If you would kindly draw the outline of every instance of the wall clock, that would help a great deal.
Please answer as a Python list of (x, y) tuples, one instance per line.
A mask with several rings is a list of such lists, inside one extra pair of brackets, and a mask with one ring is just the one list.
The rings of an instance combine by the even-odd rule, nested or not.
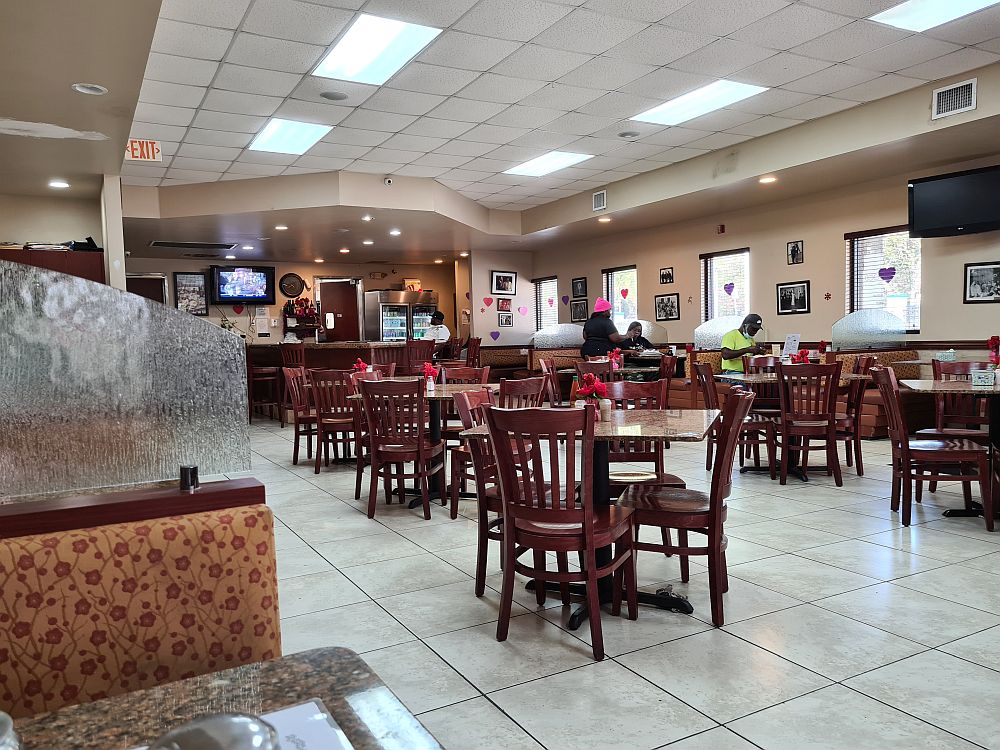
[(279, 287), (281, 291), (286, 297), (294, 299), (299, 297), (302, 293), (305, 287), (305, 282), (298, 274), (292, 273), (287, 273), (280, 278)]

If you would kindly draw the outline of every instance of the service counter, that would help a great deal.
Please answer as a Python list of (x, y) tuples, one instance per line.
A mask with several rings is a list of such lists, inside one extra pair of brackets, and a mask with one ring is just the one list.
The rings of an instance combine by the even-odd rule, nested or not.
[[(353, 342), (305, 343), (305, 367), (310, 368), (339, 369), (350, 369), (359, 357), (366, 363), (385, 363), (396, 362), (398, 368), (405, 365), (405, 343), (371, 342), (357, 341)], [(281, 366), (281, 357), (278, 343), (270, 344), (258, 344), (248, 345), (248, 353), (253, 365), (258, 367)]]

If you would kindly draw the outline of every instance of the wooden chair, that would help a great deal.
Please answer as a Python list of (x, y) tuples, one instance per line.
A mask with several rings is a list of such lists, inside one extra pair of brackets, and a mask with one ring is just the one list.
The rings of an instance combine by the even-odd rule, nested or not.
[(300, 447), (300, 438), (302, 434), (306, 436), (307, 459), (312, 459), (312, 441), (317, 432), (317, 417), (310, 400), (306, 370), (302, 367), (282, 367), (285, 386), (285, 391), (290, 397), (294, 430), (293, 464), (297, 465)]
[(667, 381), (668, 396), (669, 394), (670, 384), (676, 372), (676, 364), (677, 360), (676, 356), (670, 355), (664, 355), (660, 358), (658, 379)]
[(466, 343), (466, 366), (471, 367), (480, 367), (480, 349), (482, 340), (481, 337), (470, 337)]
[[(594, 658), (601, 661), (604, 655), (598, 580), (611, 575), (613, 580), (612, 614), (619, 616), (623, 583), (627, 593), (629, 619), (637, 618), (637, 594), (631, 509), (612, 505), (596, 508), (593, 501), (592, 468), (595, 414), (594, 409), (532, 409), (510, 410), (483, 405), (497, 464), (503, 511), (503, 581), (497, 635), (499, 641), (507, 640), (516, 572), (536, 580), (536, 600), (543, 605), (546, 595), (544, 582), (585, 582)], [(582, 557), (582, 571), (570, 571), (565, 557), (573, 551)], [(610, 562), (597, 566), (596, 548), (613, 546)], [(557, 553), (557, 571), (547, 570), (546, 552)], [(530, 565), (519, 560), (530, 548), (534, 560)], [(543, 462), (542, 446), (547, 444), (548, 467)], [(579, 445), (584, 459), (578, 467), (576, 450)], [(565, 454), (560, 450), (559, 437), (566, 441)], [(575, 488), (580, 481), (579, 506)], [(568, 592), (563, 590), (563, 601), (568, 604)]]
[(386, 366), (393, 365), (393, 373), (396, 369), (400, 369), (405, 373), (406, 368), (405, 361), (405, 348), (403, 349), (404, 361), (403, 365), (397, 364), (397, 358), (399, 355), (399, 347), (380, 345), (376, 343), (371, 346), (369, 357), (372, 368), (382, 372), (383, 377), (388, 377), (385, 370)]
[(600, 361), (577, 361), (575, 365), (578, 381), (582, 383), (584, 374), (591, 373), (604, 382), (610, 382), (616, 380), (624, 380), (624, 375), (620, 369), (614, 369), (610, 360), (604, 359)]
[[(845, 412), (836, 414), (837, 439), (845, 443), (846, 466), (856, 466), (856, 472), (859, 477), (864, 475), (861, 445), (861, 419), (863, 408), (863, 403), (868, 383), (864, 380), (854, 380), (849, 381), (846, 399)], [(858, 375), (868, 374), (875, 361), (874, 356), (862, 355), (855, 360), (853, 372)]]
[[(636, 538), (642, 525), (660, 526), (665, 544), (659, 544), (635, 541), (635, 549), (680, 556), (682, 580), (689, 581), (688, 557), (692, 555), (707, 555), (709, 567), (709, 589), (713, 624), (720, 628), (724, 623), (723, 595), (729, 588), (725, 553), (728, 543), (724, 531), (727, 509), (726, 500), (731, 493), (734, 458), (754, 397), (751, 392), (734, 389), (727, 398), (721, 421), (717, 428), (719, 435), (719, 447), (713, 464), (711, 485), (708, 493), (693, 490), (639, 485), (629, 488), (619, 500), (619, 506), (633, 509)], [(708, 543), (703, 547), (693, 547), (688, 544), (688, 531), (706, 535)], [(678, 530), (678, 546), (669, 545), (669, 529)]]
[[(356, 480), (354, 499), (360, 499), (364, 467), (371, 464), (370, 440), (368, 434), (362, 399), (349, 399), (355, 421), (354, 433), (355, 437)], [(358, 385), (361, 380), (376, 381), (383, 379), (380, 370), (374, 369), (370, 372), (358, 371), (352, 372), (348, 381), (348, 395), (352, 396), (360, 392)]]
[(563, 406), (562, 392), (555, 364), (554, 358), (539, 358), (539, 363), (540, 369), (544, 377), (548, 378), (547, 389), (547, 395), (551, 407), (558, 408)]
[[(282, 367), (305, 368), (305, 345), (303, 342), (293, 343), (288, 343), (282, 342), (278, 344)], [(282, 420), (282, 427), (284, 427), (284, 418), (289, 410), (293, 408), (290, 395), (283, 387), (281, 393), (281, 402), (280, 409)]]
[(422, 375), (424, 363), (432, 362), (436, 342), (432, 340), (420, 340), (408, 340), (406, 343), (406, 363), (404, 374), (409, 375)]
[(321, 460), (325, 460), (325, 464), (329, 466), (329, 454), (331, 444), (335, 460), (340, 457), (339, 448), (343, 448), (345, 458), (350, 455), (350, 449), (355, 441), (354, 430), (355, 426), (354, 407), (348, 399), (352, 371), (311, 369), (308, 374), (317, 420), (317, 443), (314, 472), (319, 474)]
[(377, 372), (384, 378), (394, 378), (397, 366), (397, 362), (390, 362), (388, 363), (373, 363), (372, 366), (373, 371)]
[(500, 379), (498, 405), (506, 409), (523, 408), (534, 408), (541, 407), (547, 392), (548, 379), (544, 377), (536, 377), (516, 380), (508, 379)]
[[(401, 500), (405, 497), (403, 484), (405, 479), (415, 479), (420, 485), (425, 520), (430, 519), (429, 478), (437, 475), (442, 497), (445, 497), (445, 485), (444, 441), (432, 443), (427, 433), (426, 422), (425, 380), (418, 379), (410, 381), (360, 381), (371, 449), (371, 479), (369, 495), (368, 517), (373, 518), (375, 513), (378, 477), (382, 476), (387, 503), (391, 501), (391, 483), (394, 476)], [(405, 473), (403, 465), (413, 463), (413, 472)]]
[(276, 411), (282, 428), (284, 425), (284, 417), (282, 413), (282, 398), (279, 368), (271, 366), (257, 366), (253, 363), (250, 348), (246, 351), (248, 399), (248, 421), (252, 423), (253, 414), (255, 410), (264, 412), (267, 417), (273, 419)]
[[(742, 389), (751, 391), (755, 395), (754, 404), (751, 411), (752, 414), (777, 418), (780, 414), (781, 405), (778, 385), (777, 380), (773, 383), (740, 384)], [(745, 355), (742, 358), (745, 374), (758, 374), (777, 373), (777, 365), (781, 362), (780, 358), (768, 355), (755, 356)]]
[[(842, 361), (828, 364), (808, 364), (784, 365), (780, 362), (776, 365), (781, 406), (781, 412), (778, 430), (778, 444), (781, 449), (779, 482), (786, 485), (791, 452), (797, 452), (801, 457), (801, 467), (804, 477), (807, 470), (809, 452), (819, 450), (826, 452), (828, 475), (833, 474), (836, 486), (843, 486), (843, 481), (837, 448), (836, 390), (841, 375)], [(810, 440), (821, 440), (823, 445), (814, 447), (810, 445)]]
[(990, 448), (963, 437), (944, 434), (938, 436), (926, 435), (909, 435), (894, 371), (890, 368), (874, 367), (870, 371), (879, 389), (886, 414), (888, 432), (892, 446), (893, 474), (891, 509), (898, 512), (902, 500), (902, 525), (909, 526), (911, 522), (911, 500), (913, 483), (927, 481), (960, 481), (963, 485), (966, 507), (971, 508), (971, 482), (979, 482), (984, 516), (987, 530), (993, 532), (995, 523), (989, 462)]
[[(439, 371), (439, 382), (446, 384), (450, 383), (459, 384), (484, 384), (488, 383), (490, 367), (488, 366), (483, 368), (455, 367), (441, 367)], [(442, 437), (445, 441), (452, 440), (458, 440), (458, 434), (463, 428), (450, 425), (451, 420), (457, 419), (458, 415), (453, 401), (446, 403), (443, 412)]]

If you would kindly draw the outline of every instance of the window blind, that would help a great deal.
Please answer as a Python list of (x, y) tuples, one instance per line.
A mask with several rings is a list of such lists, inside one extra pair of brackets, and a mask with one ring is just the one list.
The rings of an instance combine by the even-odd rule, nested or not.
[(910, 238), (905, 226), (845, 235), (847, 258), (848, 283), (847, 313), (865, 309), (882, 309), (904, 320), (908, 333), (919, 333), (921, 292), (921, 244), (919, 238)]
[(558, 324), (558, 282), (557, 277), (548, 277), (534, 280), (536, 330)]

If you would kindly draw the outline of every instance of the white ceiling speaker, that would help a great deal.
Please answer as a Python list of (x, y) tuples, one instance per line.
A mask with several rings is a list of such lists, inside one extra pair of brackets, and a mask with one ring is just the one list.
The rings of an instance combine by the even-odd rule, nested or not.
[(971, 79), (955, 84), (934, 90), (932, 94), (932, 120), (941, 118), (977, 109), (977, 79)]

